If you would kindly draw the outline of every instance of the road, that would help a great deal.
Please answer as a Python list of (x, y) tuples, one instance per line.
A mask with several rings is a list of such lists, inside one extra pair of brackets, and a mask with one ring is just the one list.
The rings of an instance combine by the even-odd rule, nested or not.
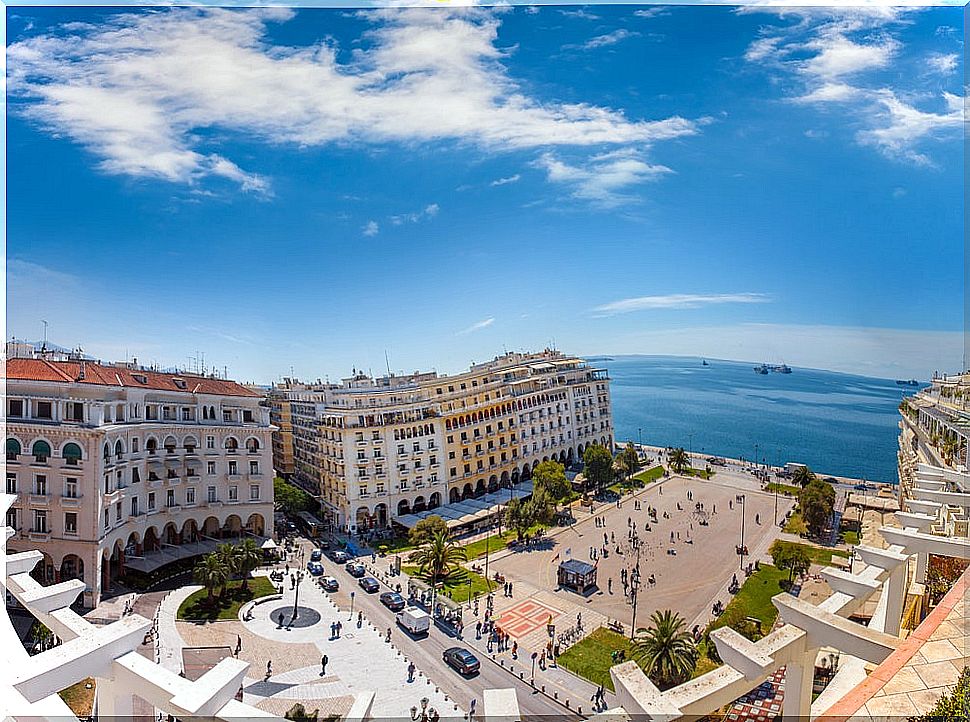
[[(396, 615), (379, 602), (379, 593), (367, 594), (358, 585), (358, 580), (347, 573), (345, 569), (325, 556), (322, 561), (326, 574), (339, 580), (340, 590), (329, 595), (336, 604), (347, 611), (348, 618), (356, 618), (357, 611), (363, 611), (365, 617), (379, 629), (392, 628), (392, 640), (430, 680), (464, 709), (468, 709), (471, 700), (476, 698), (478, 710), (482, 709), (483, 689), (515, 689), (523, 719), (535, 719), (552, 715), (567, 720), (580, 720), (578, 715), (569, 713), (566, 708), (533, 689), (527, 682), (519, 679), (483, 655), (477, 654), (481, 662), (481, 673), (470, 678), (463, 677), (446, 665), (442, 659), (443, 650), (453, 646), (465, 646), (433, 625), (429, 635), (422, 639), (411, 638), (395, 621)], [(353, 615), (349, 612), (351, 605), (350, 591), (355, 593)], [(302, 544), (312, 548), (311, 541), (301, 540)], [(381, 593), (389, 588), (382, 584)]]

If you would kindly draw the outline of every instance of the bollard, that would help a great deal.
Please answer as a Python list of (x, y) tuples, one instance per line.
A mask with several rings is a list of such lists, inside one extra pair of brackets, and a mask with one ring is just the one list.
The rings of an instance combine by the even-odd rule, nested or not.
[(546, 689), (545, 690), (545, 685), (541, 685), (541, 692), (544, 693), (545, 693)]
[(579, 706), (577, 710), (577, 714), (581, 715), (582, 713), (582, 706)]
[(520, 679), (524, 679), (524, 673), (521, 672), (519, 673)]
[(558, 691), (554, 691), (554, 700), (558, 700)]
[(567, 708), (571, 707), (570, 706), (570, 700), (567, 698), (565, 702)]

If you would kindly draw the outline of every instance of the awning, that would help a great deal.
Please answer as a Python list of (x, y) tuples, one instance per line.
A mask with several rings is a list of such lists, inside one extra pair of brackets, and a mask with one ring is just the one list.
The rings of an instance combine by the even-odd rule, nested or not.
[(260, 548), (263, 550), (269, 550), (278, 548), (278, 544), (271, 538), (267, 538), (262, 544)]

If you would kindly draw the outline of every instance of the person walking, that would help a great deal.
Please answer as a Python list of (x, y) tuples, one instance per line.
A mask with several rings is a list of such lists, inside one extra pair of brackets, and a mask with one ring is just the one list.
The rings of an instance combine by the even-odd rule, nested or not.
[(321, 658), (321, 668), (320, 677), (324, 676), (326, 672), (326, 667), (329, 661), (328, 655), (324, 654)]
[(414, 675), (416, 670), (416, 668), (413, 662), (410, 662), (407, 668), (408, 676), (408, 683), (412, 683), (414, 679)]
[(363, 616), (362, 611), (358, 611), (357, 622), (357, 627), (358, 629), (362, 627), (363, 621)]
[(266, 670), (265, 679), (268, 680), (272, 675), (272, 661), (268, 659)]
[(241, 650), (242, 643), (241, 642), (241, 636), (237, 634), (237, 640), (235, 650), (235, 656), (239, 657), (238, 656)]

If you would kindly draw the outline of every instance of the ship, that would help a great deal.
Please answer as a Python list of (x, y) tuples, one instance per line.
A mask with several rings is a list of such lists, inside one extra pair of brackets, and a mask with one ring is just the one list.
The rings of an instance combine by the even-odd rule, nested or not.
[(753, 367), (756, 374), (763, 375), (767, 375), (769, 372), (769, 367), (764, 363), (759, 366)]
[(770, 367), (770, 370), (773, 372), (785, 374), (792, 374), (792, 369), (788, 366), (783, 363), (782, 364)]
[(702, 359), (702, 366), (709, 366), (709, 363), (705, 360), (707, 359)]
[(896, 380), (896, 384), (902, 386), (918, 386), (919, 382), (913, 378), (909, 380)]

